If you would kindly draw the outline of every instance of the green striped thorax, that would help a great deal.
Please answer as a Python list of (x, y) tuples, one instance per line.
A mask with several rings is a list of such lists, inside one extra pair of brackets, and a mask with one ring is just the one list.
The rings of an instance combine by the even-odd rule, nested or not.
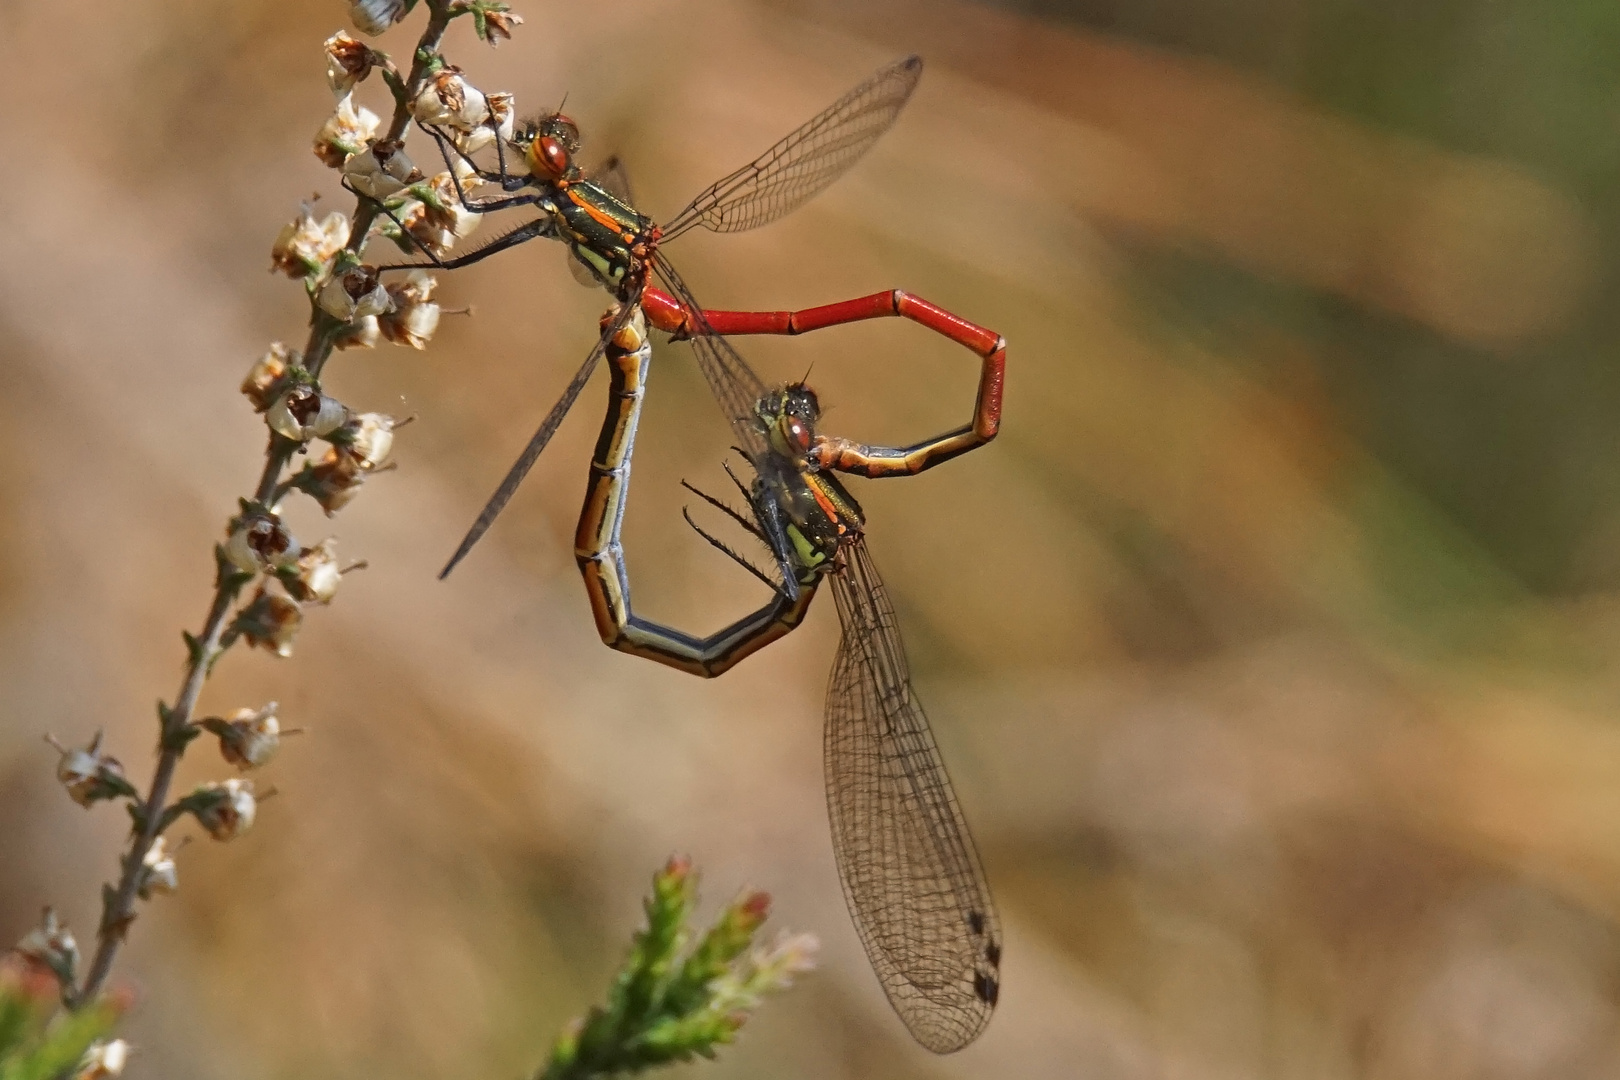
[(836, 568), (840, 546), (858, 539), (865, 522), (860, 506), (833, 474), (819, 470), (808, 457), (816, 439), (815, 426), (820, 414), (816, 393), (803, 383), (795, 383), (767, 393), (756, 403), (755, 414), (770, 451), (769, 460), (757, 463), (759, 475), (752, 492), (756, 515), (771, 537), (778, 559), (794, 570), (796, 579), (805, 585)]
[(557, 222), (559, 236), (567, 242), (579, 268), (591, 278), (617, 294), (633, 270), (638, 270), (647, 257), (649, 246), (657, 242), (657, 225), (599, 182), (586, 176), (575, 162), (581, 143), (576, 123), (559, 112), (527, 121), (512, 140), (523, 151), (531, 175), (555, 193), (545, 206)]

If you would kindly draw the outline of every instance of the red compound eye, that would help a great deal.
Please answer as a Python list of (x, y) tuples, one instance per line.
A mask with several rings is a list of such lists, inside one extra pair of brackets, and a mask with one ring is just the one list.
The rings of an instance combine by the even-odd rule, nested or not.
[(565, 176), (569, 170), (571, 163), (569, 150), (562, 140), (554, 136), (544, 135), (536, 140), (532, 151), (535, 162), (553, 176), (560, 177)]
[(810, 432), (807, 426), (795, 417), (787, 417), (785, 424), (785, 432), (789, 445), (801, 453), (807, 452), (810, 447)]

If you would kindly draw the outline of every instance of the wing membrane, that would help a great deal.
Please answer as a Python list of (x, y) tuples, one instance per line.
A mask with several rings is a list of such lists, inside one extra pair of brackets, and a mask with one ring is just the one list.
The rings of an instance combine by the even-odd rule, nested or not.
[(755, 405), (765, 393), (765, 384), (730, 343), (710, 327), (700, 306), (676, 271), (661, 254), (653, 257), (653, 269), (660, 282), (686, 309), (694, 331), (688, 339), (695, 353), (703, 375), (743, 448), (753, 460), (761, 460), (766, 453), (766, 447), (755, 420)]
[(666, 240), (698, 225), (717, 232), (733, 232), (755, 228), (783, 216), (809, 200), (850, 168), (893, 123), (918, 83), (922, 69), (922, 59), (914, 55), (887, 66), (749, 163), (703, 191), (663, 229)]
[(603, 331), (600, 338), (562, 394), (480, 513), (477, 519), (439, 575), (442, 581), (481, 539), (510, 500), (570, 410), (603, 356), (609, 342), (628, 321), (640, 304), (637, 296), (621, 305), (619, 312)]
[(922, 708), (914, 695), (892, 605), (862, 540), (845, 548), (845, 565), (832, 579), (843, 632), (829, 684), (824, 752), (833, 843), (846, 898), (859, 935), (889, 999), (920, 1044), (938, 1053), (952, 1052), (972, 1041), (988, 1022), (999, 992), (1000, 926), (986, 878)]

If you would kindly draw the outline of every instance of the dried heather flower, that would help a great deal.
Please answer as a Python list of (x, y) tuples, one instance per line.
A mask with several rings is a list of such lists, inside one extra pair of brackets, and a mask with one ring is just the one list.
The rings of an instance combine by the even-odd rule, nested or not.
[(272, 247), (272, 272), (278, 270), (295, 279), (322, 273), (334, 255), (348, 242), (350, 235), (350, 222), (344, 213), (334, 211), (318, 222), (314, 218), (311, 204), (306, 202), (302, 206), (298, 217), (283, 227)]
[(365, 44), (341, 31), (326, 40), (324, 44), (327, 60), (327, 75), (329, 84), (335, 96), (340, 99), (348, 95), (357, 83), (367, 78), (378, 58)]
[(358, 415), (333, 436), (334, 449), (346, 454), (354, 459), (361, 470), (374, 471), (388, 459), (393, 443), (393, 431), (405, 423), (383, 413), (364, 413)]
[(375, 135), (381, 123), (380, 118), (364, 106), (355, 104), (351, 96), (345, 96), (338, 101), (334, 113), (323, 126), (315, 138), (313, 145), (314, 153), (329, 167), (340, 169), (349, 156), (362, 150)]
[(403, 18), (406, 13), (406, 0), (350, 0), (350, 17), (355, 26), (364, 33), (373, 36), (381, 34)]
[(256, 801), (251, 780), (230, 779), (222, 782), (212, 782), (201, 785), (183, 800), (198, 822), (215, 840), (226, 841), (236, 838), (250, 829), (256, 816)]
[(381, 337), (377, 316), (368, 315), (347, 324), (332, 339), (333, 346), (340, 350), (355, 348), (373, 348)]
[(452, 134), (452, 140), (463, 153), (470, 155), (492, 144), (497, 137), (509, 143), (513, 140), (516, 110), (514, 94), (506, 92), (492, 92), (485, 95), (489, 115), (483, 123), (468, 131), (455, 130)]
[(264, 413), (279, 396), (279, 388), (290, 367), (300, 362), (302, 356), (295, 350), (290, 349), (280, 342), (274, 342), (263, 356), (255, 362), (241, 386), (241, 392), (250, 400), (255, 412)]
[(368, 315), (379, 315), (389, 310), (391, 300), (375, 269), (364, 265), (351, 267), (328, 279), (318, 292), (315, 302), (327, 313), (344, 322), (350, 322)]
[(502, 39), (511, 40), (513, 27), (520, 25), (524, 22), (521, 16), (506, 10), (489, 10), (484, 13), (485, 39), (492, 47), (496, 47)]
[(61, 754), (56, 772), (57, 778), (74, 801), (85, 808), (98, 801), (136, 795), (135, 789), (126, 780), (120, 763), (115, 758), (101, 752), (102, 733), (98, 732), (84, 749), (63, 748), (53, 737), (47, 736), (47, 741)]
[(441, 307), (430, 299), (437, 281), (424, 271), (414, 270), (403, 280), (389, 288), (395, 310), (379, 319), (380, 332), (393, 343), (407, 345), (419, 350), (423, 349), (436, 331), (440, 319)]
[(63, 986), (73, 986), (81, 954), (71, 930), (60, 923), (53, 909), (47, 907), (43, 912), (41, 924), (22, 938), (15, 947), (15, 952), (23, 958), (46, 967), (55, 974)]
[(357, 193), (381, 200), (395, 194), (422, 176), (404, 152), (400, 143), (380, 139), (360, 152), (352, 154), (343, 165), (342, 172), (350, 187)]
[(441, 258), (448, 254), (457, 241), (471, 234), (478, 226), (482, 216), (467, 209), (456, 189), (456, 182), (448, 171), (436, 175), (425, 184), (412, 189), (423, 197), (420, 201), (412, 204), (401, 219), (408, 233), (422, 246)]
[(447, 66), (427, 80), (418, 95), (411, 103), (413, 117), (423, 124), (448, 126), (463, 131), (471, 131), (486, 121), (492, 115), (485, 95), (465, 79), (457, 67)]
[(297, 603), (287, 597), (269, 593), (261, 587), (251, 602), (237, 614), (233, 628), (244, 637), (251, 646), (262, 647), (282, 657), (291, 656), (292, 644), (301, 623), (301, 611)]
[(129, 1053), (129, 1043), (122, 1038), (108, 1041), (96, 1041), (86, 1051), (72, 1074), (72, 1080), (109, 1080), (120, 1075), (126, 1066)]
[(348, 409), (340, 403), (305, 383), (290, 388), (279, 397), (266, 413), (266, 421), (272, 430), (290, 440), (302, 442), (314, 437), (324, 437), (341, 427), (348, 420)]
[(283, 575), (282, 580), (294, 598), (301, 602), (329, 603), (337, 590), (343, 572), (338, 563), (335, 538), (328, 538), (314, 548), (306, 549), (291, 572)]
[(223, 550), (227, 560), (244, 573), (253, 574), (263, 570), (274, 570), (297, 560), (300, 554), (300, 545), (275, 514), (257, 512), (245, 516), (229, 536)]
[(297, 487), (312, 497), (329, 516), (352, 501), (365, 479), (365, 471), (359, 462), (342, 448), (333, 446), (319, 463), (301, 473), (295, 482)]
[(211, 717), (198, 721), (199, 725), (218, 737), (222, 756), (229, 762), (244, 771), (264, 765), (279, 751), (281, 733), (276, 713), (278, 703), (270, 702), (259, 710), (239, 709), (229, 718)]
[(144, 901), (159, 893), (170, 894), (178, 889), (177, 868), (172, 856), (167, 850), (165, 837), (158, 836), (142, 859), (142, 873), (138, 887), (138, 894)]

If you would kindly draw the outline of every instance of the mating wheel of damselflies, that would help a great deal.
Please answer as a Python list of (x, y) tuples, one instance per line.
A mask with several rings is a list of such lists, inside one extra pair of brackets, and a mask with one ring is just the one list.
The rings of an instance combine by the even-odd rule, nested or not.
[[(972, 1041), (988, 1022), (1000, 993), (1001, 932), (986, 877), (926, 718), (914, 692), (893, 608), (865, 543), (865, 520), (858, 504), (833, 474), (840, 471), (873, 478), (912, 475), (990, 441), (999, 423), (1005, 345), (995, 333), (963, 323), (957, 338), (982, 356), (980, 390), (971, 424), (907, 448), (875, 447), (818, 434), (819, 402), (808, 386), (794, 384), (756, 397), (749, 422), (752, 438), (742, 450), (756, 476), (749, 485), (733, 476), (749, 508), (746, 514), (697, 491), (766, 547), (781, 577), (778, 582), (687, 517), (701, 535), (773, 589), (769, 603), (713, 635), (700, 638), (635, 615), (619, 533), (628, 499), (631, 460), (651, 353), (644, 314), (635, 310), (605, 319), (612, 379), (575, 547), (602, 637), (617, 648), (704, 676), (717, 674), (800, 624), (821, 581), (830, 577), (843, 631), (827, 692), (824, 761), (833, 845), (848, 906), (865, 949), (890, 1001), (919, 1044), (938, 1053), (955, 1051)], [(896, 294), (894, 305), (944, 314), (917, 298)], [(729, 313), (713, 312), (711, 325), (727, 325)]]
[[(691, 342), (701, 371), (743, 445), (756, 438), (750, 414), (765, 385), (721, 335), (728, 333), (792, 333), (885, 315), (901, 314), (897, 291), (817, 308), (797, 319), (787, 312), (727, 312), (725, 325), (716, 326), (663, 254), (660, 246), (696, 227), (729, 233), (765, 225), (803, 204), (849, 169), (892, 125), (921, 78), (922, 60), (912, 55), (883, 68), (745, 166), (709, 186), (662, 227), (630, 205), (624, 184), (611, 176), (590, 177), (575, 162), (580, 146), (578, 126), (558, 112), (529, 123), (511, 142), (522, 154), (525, 173), (509, 172), (502, 139), (495, 138), (499, 171), (483, 170), (461, 153), (447, 133), (429, 126), (454, 179), (456, 158), (509, 194), (487, 199), (471, 199), (456, 181), (457, 193), (466, 209), (480, 214), (531, 206), (539, 215), (463, 256), (421, 264), (454, 270), (536, 237), (549, 237), (566, 242), (576, 263), (618, 300), (612, 321), (476, 519), (440, 576), (448, 574), (488, 529), (540, 455), (602, 358), (608, 339), (640, 308), (654, 327)], [(970, 324), (929, 305), (917, 320), (953, 338)]]

